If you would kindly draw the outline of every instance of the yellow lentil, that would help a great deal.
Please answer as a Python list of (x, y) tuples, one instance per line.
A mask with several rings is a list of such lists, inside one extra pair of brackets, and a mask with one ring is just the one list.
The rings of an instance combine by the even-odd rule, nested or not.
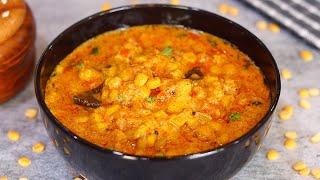
[(286, 133), (285, 131), (285, 136), (286, 138), (294, 140), (297, 139), (298, 136), (296, 132), (294, 131), (287, 131)]
[(42, 153), (45, 149), (45, 145), (41, 142), (39, 142), (37, 143), (32, 146), (32, 151), (36, 153)]
[(145, 86), (144, 85), (148, 80), (149, 77), (145, 74), (141, 73), (140, 73), (135, 77), (134, 84), (139, 87)]
[(28, 180), (28, 178), (26, 177), (20, 177), (19, 180)]
[(299, 161), (295, 163), (292, 167), (295, 171), (299, 171), (304, 169), (308, 167), (307, 166), (303, 161)]
[(297, 146), (297, 144), (295, 140), (290, 139), (286, 139), (284, 143), (284, 145), (286, 148), (287, 149), (291, 150), (296, 148)]
[(310, 102), (305, 99), (302, 99), (301, 101), (300, 99), (299, 106), (305, 109), (310, 109), (311, 107), (311, 106)]
[(290, 70), (288, 69), (283, 69), (281, 73), (283, 78), (288, 80), (292, 78), (292, 74)]
[(28, 119), (35, 119), (37, 117), (38, 111), (36, 108), (28, 108), (27, 110), (26, 108), (25, 115)]
[(306, 62), (312, 61), (313, 59), (313, 53), (311, 51), (307, 50), (301, 50), (299, 53), (299, 54), (303, 61), (304, 60)]
[(315, 168), (311, 170), (311, 173), (314, 178), (319, 179), (320, 179), (320, 168)]
[(105, 11), (111, 9), (111, 7), (112, 7), (110, 3), (106, 2), (102, 4), (101, 9), (103, 11)]
[(280, 32), (280, 28), (279, 25), (278, 25), (274, 23), (269, 23), (268, 26), (268, 28), (271, 32), (278, 33)]
[(292, 117), (293, 113), (293, 107), (290, 105), (286, 105), (288, 106), (284, 106), (279, 113), (279, 116), (281, 120), (288, 120)]
[(262, 20), (260, 20), (256, 22), (256, 27), (260, 30), (265, 30), (267, 27), (267, 22)]
[(175, 5), (179, 5), (180, 4), (180, 0), (171, 0), (171, 2), (170, 0), (171, 4)]
[(18, 141), (20, 138), (20, 133), (16, 131), (12, 130), (9, 130), (7, 134), (7, 137), (12, 141)]
[(19, 165), (23, 167), (27, 167), (30, 166), (31, 162), (31, 161), (28, 157), (24, 156), (21, 156), (18, 160)]
[(279, 152), (273, 149), (270, 149), (267, 153), (267, 158), (270, 160), (275, 160), (279, 158), (280, 156)]
[(314, 144), (315, 144), (320, 142), (320, 133), (318, 133), (314, 135), (310, 138), (310, 142)]
[(309, 93), (308, 89), (302, 88), (304, 89), (300, 89), (298, 92), (298, 93), (301, 98), (305, 98), (309, 97)]
[(237, 16), (239, 13), (239, 9), (233, 6), (229, 6), (228, 10), (228, 14), (232, 16)]
[(307, 168), (305, 168), (299, 171), (299, 174), (302, 176), (308, 176), (310, 174), (310, 170), (307, 166)]
[(320, 89), (316, 88), (311, 88), (309, 89), (308, 89), (310, 97), (311, 96), (319, 96), (320, 94)]
[(226, 4), (223, 3), (219, 5), (219, 9), (218, 7), (220, 13), (225, 14), (228, 12), (229, 6)]

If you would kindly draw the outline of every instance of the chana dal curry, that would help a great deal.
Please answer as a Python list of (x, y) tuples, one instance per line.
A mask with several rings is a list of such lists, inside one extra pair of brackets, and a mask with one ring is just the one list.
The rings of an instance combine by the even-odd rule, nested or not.
[(68, 128), (81, 137), (101, 147), (135, 155), (152, 156), (164, 156), (169, 157), (194, 153), (204, 151), (215, 148), (234, 140), (247, 132), (261, 120), (268, 110), (270, 103), (270, 96), (268, 87), (264, 84), (264, 76), (247, 55), (238, 50), (236, 46), (224, 40), (209, 34), (181, 27), (162, 25), (146, 25), (108, 32), (98, 36), (84, 43), (77, 48), (57, 65), (47, 84), (45, 95), (45, 100), (52, 113)]

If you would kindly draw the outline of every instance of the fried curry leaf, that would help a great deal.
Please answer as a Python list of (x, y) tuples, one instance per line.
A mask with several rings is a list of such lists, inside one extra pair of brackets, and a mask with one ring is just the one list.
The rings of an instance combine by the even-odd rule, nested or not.
[(232, 121), (236, 121), (240, 119), (241, 117), (240, 113), (238, 112), (234, 112), (229, 115), (229, 120)]
[(214, 40), (210, 39), (208, 39), (208, 43), (214, 48), (218, 45), (217, 44)]
[(168, 46), (169, 47), (165, 47), (162, 51), (161, 54), (165, 56), (171, 56), (173, 51), (173, 48), (172, 48)]
[(91, 54), (96, 55), (100, 54), (99, 53), (99, 48), (98, 47), (94, 47), (91, 51)]

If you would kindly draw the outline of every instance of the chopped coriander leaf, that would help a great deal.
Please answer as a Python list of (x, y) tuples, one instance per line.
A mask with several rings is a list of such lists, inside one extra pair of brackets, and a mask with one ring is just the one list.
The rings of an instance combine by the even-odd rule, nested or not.
[(96, 55), (100, 54), (99, 53), (99, 48), (98, 47), (94, 47), (91, 51), (91, 54)]
[(166, 47), (162, 50), (161, 54), (165, 56), (171, 56), (173, 51), (174, 50), (170, 47)]
[(155, 102), (155, 98), (152, 96), (150, 96), (146, 98), (146, 101), (149, 103), (154, 103)]
[(234, 112), (229, 115), (229, 120), (232, 121), (236, 121), (240, 119), (240, 113), (238, 112)]
[(218, 45), (217, 44), (214, 40), (210, 39), (208, 39), (208, 43), (214, 48)]
[(84, 67), (84, 63), (81, 62), (75, 66), (78, 68), (83, 68)]

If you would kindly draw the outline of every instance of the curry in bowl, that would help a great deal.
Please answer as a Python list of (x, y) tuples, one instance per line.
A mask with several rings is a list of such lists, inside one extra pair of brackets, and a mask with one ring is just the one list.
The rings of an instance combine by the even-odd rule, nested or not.
[(56, 67), (47, 83), (45, 94), (45, 101), (50, 110), (62, 124), (81, 137), (101, 147), (134, 155), (149, 156), (164, 156), (169, 157), (200, 152), (216, 148), (234, 140), (245, 134), (259, 122), (267, 112), (270, 106), (270, 91), (264, 82), (264, 76), (260, 70), (247, 55), (241, 52), (237, 47), (225, 40), (210, 34), (182, 27), (165, 25), (143, 25), (107, 32), (91, 39), (81, 45), (59, 63)]

